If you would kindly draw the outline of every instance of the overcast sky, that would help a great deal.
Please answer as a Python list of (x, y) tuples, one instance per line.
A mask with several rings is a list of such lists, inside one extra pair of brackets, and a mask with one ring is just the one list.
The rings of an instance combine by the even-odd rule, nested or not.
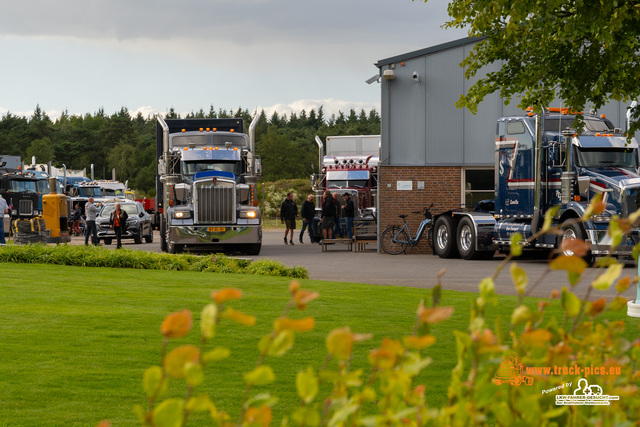
[(463, 30), (445, 30), (440, 27), (447, 20), (446, 1), (375, 0), (64, 0), (22, 0), (4, 3), (0, 17), (0, 49), (3, 59), (0, 69), (0, 116), (9, 113), (29, 117), (37, 104), (54, 119), (65, 109), (70, 114), (94, 113), (101, 107), (109, 115), (126, 106), (133, 115), (139, 110), (145, 115), (165, 112), (172, 107), (181, 114), (208, 108), (232, 110), (239, 108), (264, 109), (269, 116), (274, 110), (281, 114), (324, 106), (326, 116), (342, 111), (380, 108), (380, 85), (366, 85), (365, 80), (378, 72), (374, 64), (379, 60), (465, 37)]

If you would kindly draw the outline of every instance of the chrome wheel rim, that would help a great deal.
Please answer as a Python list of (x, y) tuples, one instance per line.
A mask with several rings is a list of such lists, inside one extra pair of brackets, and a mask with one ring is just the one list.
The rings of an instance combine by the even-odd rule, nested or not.
[(437, 231), (436, 240), (438, 247), (442, 249), (445, 249), (448, 243), (449, 239), (447, 228), (444, 226), (440, 226)]
[(460, 236), (459, 240), (460, 244), (462, 250), (466, 252), (470, 250), (471, 246), (471, 240), (472, 235), (470, 227), (467, 225), (465, 225), (461, 228), (460, 232)]

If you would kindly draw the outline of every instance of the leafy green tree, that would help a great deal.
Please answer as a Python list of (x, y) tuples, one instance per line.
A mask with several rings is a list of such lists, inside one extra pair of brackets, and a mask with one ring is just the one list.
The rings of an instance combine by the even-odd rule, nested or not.
[(536, 106), (547, 106), (559, 95), (565, 106), (576, 111), (583, 111), (588, 107), (601, 108), (608, 100), (627, 101), (640, 97), (640, 7), (635, 0), (597, 1), (554, 0), (541, 2), (515, 2), (511, 0), (450, 0), (448, 11), (450, 18), (445, 27), (467, 28), (471, 37), (483, 37), (463, 62), (467, 78), (471, 78), (491, 64), (500, 64), (498, 71), (490, 71), (475, 82), (456, 104), (475, 112), (479, 103), (489, 94), (497, 92), (508, 102), (516, 95), (523, 97), (519, 107)]
[(54, 160), (55, 153), (52, 142), (48, 137), (44, 137), (44, 138), (33, 141), (26, 151), (27, 159), (24, 159), (26, 163), (30, 163), (30, 159), (35, 156), (36, 160), (36, 163), (47, 163)]

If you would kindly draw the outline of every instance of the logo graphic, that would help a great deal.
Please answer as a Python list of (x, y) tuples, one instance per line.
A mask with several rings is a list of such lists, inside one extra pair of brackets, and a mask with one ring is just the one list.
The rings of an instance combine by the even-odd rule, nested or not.
[(504, 357), (498, 370), (492, 380), (494, 384), (499, 385), (503, 383), (508, 383), (515, 386), (521, 385), (523, 383), (529, 386), (533, 384), (533, 377), (525, 376), (523, 373), (523, 366), (521, 358), (514, 352), (510, 352)]
[(586, 379), (583, 378), (578, 381), (578, 387), (574, 390), (573, 395), (556, 395), (556, 405), (610, 405), (610, 400), (619, 400), (619, 396), (603, 395), (601, 386), (595, 385), (589, 385)]

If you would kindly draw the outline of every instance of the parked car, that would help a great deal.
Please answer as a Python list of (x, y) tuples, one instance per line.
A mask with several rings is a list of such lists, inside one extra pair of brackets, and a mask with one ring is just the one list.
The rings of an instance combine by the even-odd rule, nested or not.
[[(120, 207), (127, 212), (128, 216), (126, 231), (122, 233), (122, 239), (133, 238), (136, 244), (142, 243), (143, 236), (146, 243), (153, 243), (153, 230), (150, 216), (139, 202), (127, 201), (124, 199), (120, 201)], [(106, 245), (110, 245), (115, 237), (115, 231), (109, 227), (110, 214), (115, 210), (115, 202), (111, 202), (105, 204), (97, 217), (96, 222), (98, 239), (103, 240)]]

